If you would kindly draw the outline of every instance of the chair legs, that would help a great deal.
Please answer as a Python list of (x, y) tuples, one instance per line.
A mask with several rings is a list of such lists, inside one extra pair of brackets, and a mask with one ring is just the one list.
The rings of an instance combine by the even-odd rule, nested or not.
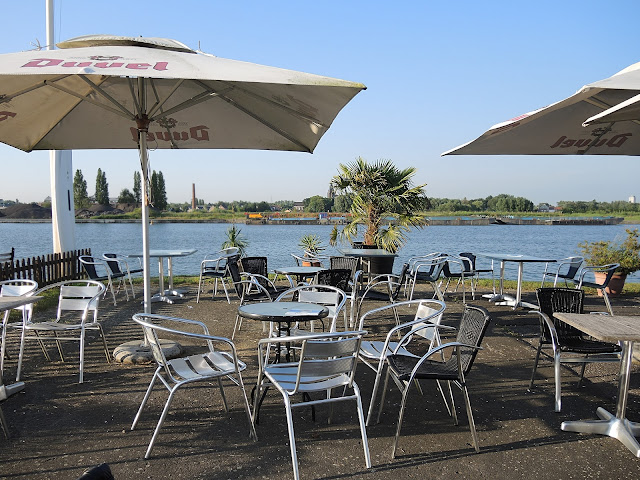
[[(289, 437), (290, 449), (294, 479), (299, 480), (299, 470), (296, 447), (292, 411), (292, 406), (305, 406), (304, 402), (296, 405), (292, 405), (288, 394), (283, 393), (283, 398), (286, 412), (288, 433)], [(354, 396), (357, 404), (357, 411), (361, 436), (365, 458), (366, 467), (371, 469), (371, 462), (366, 431), (366, 427), (360, 391), (357, 385), (353, 383)], [(256, 396), (254, 400), (254, 420), (256, 417), (256, 406), (262, 389), (261, 385), (256, 391)]]
[[(395, 458), (399, 438), (408, 395), (412, 382), (408, 382), (397, 379), (394, 376), (394, 380), (401, 392), (402, 396), (394, 442), (392, 446), (391, 457)], [(465, 406), (474, 448), (476, 452), (479, 452), (479, 445), (467, 387), (463, 378), (462, 382), (454, 381), (463, 394), (465, 401)], [(450, 405), (441, 386), (440, 390), (447, 409), (453, 418), (454, 425), (458, 425), (458, 419), (451, 385), (452, 381), (448, 381), (448, 391), (451, 403)], [(386, 391), (388, 384), (388, 379), (390, 375), (388, 368), (385, 378), (382, 400), (378, 414), (378, 422), (379, 422)]]
[(5, 418), (1, 408), (0, 406), (0, 427), (1, 427), (5, 437), (7, 440), (9, 437), (9, 432), (8, 425)]
[[(149, 458), (159, 432), (162, 426), (172, 402), (175, 393), (179, 387), (187, 382), (176, 383), (172, 386), (159, 374), (164, 367), (159, 366), (156, 370), (149, 385), (132, 423), (130, 430), (134, 430), (140, 418), (142, 412), (147, 403), (157, 379), (166, 387), (169, 392), (169, 396), (166, 402), (145, 454), (145, 459)], [(241, 375), (237, 380), (230, 376), (227, 377), (232, 380), (234, 384), (240, 387), (243, 393), (244, 407), (250, 426), (250, 437), (257, 441), (257, 436), (253, 422), (246, 392)], [(217, 377), (217, 381), (221, 396), (225, 412), (229, 413), (229, 410), (225, 395), (221, 377)]]
[(612, 307), (607, 293), (605, 288), (602, 288), (601, 291), (602, 292), (605, 303), (606, 306), (609, 313), (609, 315), (613, 315)]

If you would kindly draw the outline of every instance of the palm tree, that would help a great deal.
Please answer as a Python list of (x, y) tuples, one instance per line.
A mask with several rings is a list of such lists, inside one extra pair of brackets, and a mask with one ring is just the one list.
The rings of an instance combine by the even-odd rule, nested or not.
[(354, 163), (339, 165), (339, 174), (333, 177), (331, 184), (337, 191), (350, 195), (352, 202), (351, 210), (352, 219), (338, 236), (351, 242), (358, 235), (358, 224), (364, 225), (364, 244), (377, 246), (394, 253), (405, 244), (411, 226), (422, 227), (426, 225), (426, 219), (423, 212), (429, 207), (429, 202), (423, 189), (426, 184), (414, 186), (412, 179), (416, 172), (414, 167), (399, 169), (389, 160), (380, 160), (370, 163), (360, 157)]

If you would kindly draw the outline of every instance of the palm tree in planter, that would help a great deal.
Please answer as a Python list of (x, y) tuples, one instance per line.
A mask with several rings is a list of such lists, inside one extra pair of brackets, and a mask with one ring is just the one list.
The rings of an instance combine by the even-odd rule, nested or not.
[(380, 160), (370, 163), (360, 157), (353, 163), (339, 165), (339, 174), (333, 177), (331, 183), (337, 193), (349, 195), (352, 201), (351, 210), (351, 220), (340, 233), (336, 228), (332, 234), (330, 243), (334, 244), (338, 240), (346, 240), (350, 242), (357, 238), (359, 225), (364, 227), (363, 244), (387, 250), (395, 254), (408, 240), (407, 235), (411, 227), (425, 227), (426, 219), (423, 212), (429, 207), (429, 201), (423, 189), (426, 184), (413, 186), (413, 178), (417, 170), (413, 167), (399, 169), (389, 160)]
[(238, 252), (241, 257), (245, 256), (246, 250), (249, 246), (249, 242), (242, 232), (234, 223), (232, 226), (228, 227), (225, 233), (226, 238), (222, 245), (222, 248), (236, 247), (238, 248)]

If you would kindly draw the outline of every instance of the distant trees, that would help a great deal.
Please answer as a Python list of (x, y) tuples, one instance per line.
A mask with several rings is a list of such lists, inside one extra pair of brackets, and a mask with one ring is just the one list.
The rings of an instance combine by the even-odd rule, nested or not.
[(78, 169), (75, 173), (73, 182), (74, 200), (74, 205), (76, 210), (80, 210), (85, 209), (90, 205), (90, 201), (88, 196), (87, 187), (87, 183), (83, 176), (82, 172)]
[(167, 207), (167, 198), (164, 178), (161, 171), (157, 172), (154, 170), (151, 177), (151, 196), (152, 202), (155, 208), (161, 210), (165, 210)]
[(333, 199), (328, 198), (316, 195), (309, 198), (303, 200), (305, 211), (317, 213), (320, 212), (326, 212), (331, 211), (333, 204)]
[(140, 172), (136, 171), (134, 173), (133, 180), (134, 178), (133, 188), (134, 202), (140, 204), (142, 200), (141, 199), (142, 192), (141, 187), (141, 177)]
[(134, 194), (129, 190), (129, 189), (125, 188), (120, 192), (120, 194), (117, 201), (119, 203), (136, 203), (136, 199)]
[(96, 179), (95, 196), (95, 200), (97, 204), (104, 205), (109, 205), (109, 196), (108, 185), (105, 172), (98, 168)]
[(484, 198), (468, 200), (466, 199), (430, 198), (431, 210), (442, 212), (456, 212), (460, 211), (473, 212), (530, 212), (535, 210), (534, 203), (523, 197), (517, 197), (506, 194), (501, 194), (496, 196), (489, 196)]
[(348, 195), (336, 195), (334, 199), (332, 210), (334, 212), (340, 212), (340, 213), (349, 211), (351, 207), (352, 201), (351, 197)]

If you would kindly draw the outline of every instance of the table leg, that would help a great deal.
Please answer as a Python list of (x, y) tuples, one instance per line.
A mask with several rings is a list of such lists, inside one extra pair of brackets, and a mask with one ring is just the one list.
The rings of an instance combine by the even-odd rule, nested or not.
[(491, 296), (490, 301), (495, 302), (496, 305), (503, 305), (512, 306), (517, 305), (516, 300), (512, 296), (504, 294), (504, 277), (505, 261), (501, 261), (500, 266), (499, 294)]
[(596, 413), (600, 420), (571, 421), (566, 421), (561, 424), (561, 430), (568, 431), (607, 435), (618, 440), (624, 445), (638, 458), (640, 458), (640, 445), (635, 437), (640, 435), (640, 423), (632, 422), (625, 418), (628, 390), (630, 379), (631, 364), (633, 347), (633, 342), (623, 342), (623, 349), (619, 376), (618, 395), (618, 399), (615, 416), (603, 408), (598, 406)]
[(159, 278), (159, 289), (161, 296), (164, 292), (164, 260), (163, 256), (158, 258)]

